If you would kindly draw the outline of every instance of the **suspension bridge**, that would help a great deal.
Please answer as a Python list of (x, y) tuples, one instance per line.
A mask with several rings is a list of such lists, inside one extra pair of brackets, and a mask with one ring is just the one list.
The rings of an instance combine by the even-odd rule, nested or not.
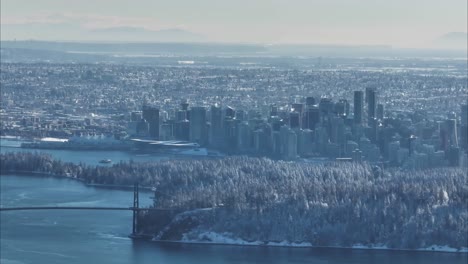
[(103, 210), (101, 211), (110, 210), (129, 210), (133, 211), (132, 231), (131, 238), (135, 238), (139, 236), (138, 213), (141, 211), (169, 211), (169, 209), (151, 208), (139, 208), (139, 184), (135, 182), (133, 190), (134, 197), (133, 202), (133, 206), (129, 207), (91, 207), (79, 206), (75, 207), (67, 206), (48, 206), (26, 207), (0, 207), (0, 211), (11, 211), (34, 210)]

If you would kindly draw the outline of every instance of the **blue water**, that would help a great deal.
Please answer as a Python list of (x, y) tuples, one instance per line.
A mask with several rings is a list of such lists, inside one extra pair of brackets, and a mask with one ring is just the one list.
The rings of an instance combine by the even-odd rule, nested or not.
[[(362, 264), (377, 263), (388, 264), (392, 263), (405, 264), (468, 263), (468, 254), (368, 250), (292, 248), (206, 245), (163, 244), (144, 241), (133, 241), (127, 237), (131, 230), (131, 211), (66, 211), (50, 210), (48, 211), (14, 211), (0, 212), (0, 263), (78, 263), (173, 263), (177, 264), (188, 263), (200, 264), (213, 263), (258, 263), (263, 264), (292, 263), (329, 264), (341, 263)], [(45, 206), (58, 205), (81, 206), (132, 206), (132, 191), (126, 191), (88, 187), (78, 182), (67, 179), (34, 177), (11, 175), (0, 175), (1, 206)], [(140, 200), (143, 205), (151, 204), (150, 193), (140, 193)]]
[[(166, 244), (143, 241), (133, 241), (127, 237), (131, 230), (131, 211), (56, 211), (16, 211), (0, 212), (0, 263), (156, 263), (193, 263), (197, 264), (214, 263), (258, 263), (262, 264), (289, 263), (332, 264), (341, 263), (361, 264), (380, 263), (387, 264), (394, 263), (402, 264), (417, 263), (432, 264), (447, 263), (468, 263), (468, 254), (369, 250), (292, 248), (202, 245)], [(86, 186), (79, 182), (68, 179), (11, 175), (0, 175), (0, 205), (4, 207), (25, 206), (107, 206), (126, 207), (132, 205), (132, 191), (106, 189)], [(82, 162), (92, 165), (104, 158), (111, 158), (114, 162), (128, 160), (143, 161), (167, 159), (167, 156), (150, 155), (140, 156), (136, 154), (117, 151), (86, 151), (40, 150), (65, 161)], [(19, 142), (1, 140), (1, 153), (12, 151), (32, 151), (19, 148)], [(140, 204), (145, 205), (151, 204), (150, 193), (140, 193)]]

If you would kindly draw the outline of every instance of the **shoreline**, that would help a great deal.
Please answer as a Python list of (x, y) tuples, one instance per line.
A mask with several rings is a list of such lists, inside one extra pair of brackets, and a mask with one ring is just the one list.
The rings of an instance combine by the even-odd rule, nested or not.
[[(273, 248), (277, 247), (284, 248), (291, 248), (314, 249), (335, 249), (358, 250), (369, 250), (392, 251), (408, 252), (429, 253), (427, 252), (436, 253), (463, 254), (468, 254), (468, 248), (463, 248), (459, 250), (445, 246), (432, 246), (432, 248), (409, 249), (397, 248), (388, 248), (384, 246), (369, 247), (361, 245), (357, 245), (349, 247), (335, 246), (323, 246), (303, 245), (299, 245), (303, 243), (294, 243), (284, 244), (281, 242), (269, 242), (265, 243), (260, 241), (257, 245), (256, 242), (246, 242), (246, 244), (236, 243), (209, 242), (195, 241), (181, 241), (159, 240), (150, 239), (148, 234), (143, 234), (137, 236), (129, 237), (133, 239), (143, 240), (155, 243), (166, 244), (174, 244), (201, 245), (229, 246), (243, 247), (241, 246), (250, 247), (256, 247)], [(444, 251), (443, 248), (447, 248)]]
[[(468, 254), (468, 248), (457, 249), (446, 246), (441, 246), (435, 245), (425, 248), (415, 249), (393, 248), (389, 248), (383, 245), (379, 245), (371, 247), (359, 244), (350, 247), (336, 246), (314, 246), (307, 242), (295, 243), (285, 242), (287, 241), (275, 242), (272, 241), (268, 242), (257, 241), (249, 242), (241, 239), (227, 238), (213, 232), (214, 235), (218, 236), (222, 239), (236, 240), (237, 242), (206, 241), (186, 240), (173, 241), (169, 240), (155, 240), (154, 235), (148, 234), (140, 234), (136, 235), (130, 234), (128, 237), (133, 240), (137, 240), (165, 244), (176, 244), (199, 245), (237, 246), (244, 246), (267, 247), (298, 248), (321, 249), (337, 249), (360, 250), (379, 250), (396, 251), (419, 252), (434, 252), (441, 253), (464, 254)], [(90, 187), (124, 190), (133, 189), (133, 186), (121, 185), (93, 184), (86, 183), (81, 179), (68, 176), (34, 171), (1, 171), (0, 176), (10, 176), (9, 173), (14, 174), (24, 175), (28, 177), (48, 177), (73, 180), (80, 182), (85, 186)], [(139, 187), (145, 192), (151, 192), (151, 187)]]
[[(1, 170), (0, 172), (0, 176), (8, 176), (8, 174), (17, 174), (32, 177), (48, 177), (62, 179), (67, 179), (77, 181), (88, 187), (92, 187), (109, 189), (126, 190), (133, 190), (134, 186), (132, 185), (113, 185), (107, 184), (91, 183), (87, 183), (83, 180), (79, 178), (63, 175), (59, 175), (50, 173), (34, 171), (15, 171), (7, 170), (9, 171)], [(143, 192), (153, 192), (151, 187), (139, 186), (139, 190)]]

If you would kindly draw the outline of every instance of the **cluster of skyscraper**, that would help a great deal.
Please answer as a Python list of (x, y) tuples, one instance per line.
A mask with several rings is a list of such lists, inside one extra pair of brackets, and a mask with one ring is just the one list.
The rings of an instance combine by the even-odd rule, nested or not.
[[(343, 98), (335, 102), (329, 98), (320, 98), (308, 97), (303, 100), (285, 107), (271, 106), (254, 110), (236, 109), (214, 105), (209, 108), (198, 106), (189, 107), (189, 103), (183, 102), (178, 109), (169, 112), (163, 111), (160, 115), (158, 107), (143, 106), (143, 111), (132, 113), (129, 131), (131, 136), (163, 140), (180, 140), (194, 142), (230, 153), (266, 156), (291, 160), (301, 157), (322, 157), (337, 158), (341, 160), (366, 160), (372, 162), (384, 162), (394, 166), (424, 167), (449, 165), (458, 166), (466, 156), (468, 130), (467, 125), (467, 105), (462, 106), (461, 125), (457, 125), (457, 116), (451, 116), (445, 121), (436, 123), (402, 115), (385, 116), (384, 105), (378, 103), (377, 93), (374, 88), (368, 88), (364, 91), (354, 91), (353, 114), (350, 114), (350, 103)], [(457, 135), (458, 131), (462, 133), (460, 143)]]

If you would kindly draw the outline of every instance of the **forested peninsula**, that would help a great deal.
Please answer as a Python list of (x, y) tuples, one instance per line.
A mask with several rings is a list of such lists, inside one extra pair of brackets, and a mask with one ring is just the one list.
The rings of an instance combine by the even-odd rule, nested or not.
[(442, 168), (419, 171), (383, 170), (373, 167), (366, 163), (346, 163), (311, 164), (238, 156), (219, 159), (179, 160), (151, 162), (121, 162), (108, 167), (69, 163), (54, 159), (47, 154), (17, 152), (0, 155), (1, 174), (5, 175), (9, 173), (26, 171), (78, 179), (86, 183), (131, 185), (137, 180), (141, 186), (155, 188), (155, 207), (174, 210), (167, 212), (153, 212), (140, 215), (140, 233), (153, 235), (155, 240), (215, 243), (234, 243), (264, 245), (293, 245), (347, 247), (359, 245), (365, 247), (405, 249), (433, 248), (437, 245), (462, 250), (468, 249), (468, 172), (462, 168)]

